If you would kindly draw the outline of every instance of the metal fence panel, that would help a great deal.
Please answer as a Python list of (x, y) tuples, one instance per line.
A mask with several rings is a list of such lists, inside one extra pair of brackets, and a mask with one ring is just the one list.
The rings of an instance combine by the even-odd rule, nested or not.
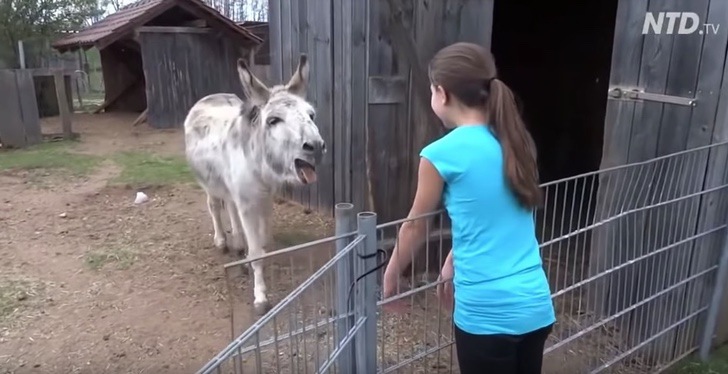
[[(647, 161), (602, 170), (544, 184), (545, 204), (535, 214), (544, 267), (548, 275), (558, 319), (545, 349), (544, 372), (621, 373), (661, 372), (702, 346), (703, 357), (708, 353), (717, 316), (717, 307), (728, 273), (727, 229), (728, 218), (728, 172), (713, 160), (728, 156), (728, 142), (679, 152)], [(344, 217), (337, 208), (337, 236), (326, 240), (337, 241), (337, 254), (244, 333), (201, 372), (208, 373), (219, 361), (246, 356), (253, 357), (239, 365), (255, 372), (294, 372), (305, 368), (309, 371), (443, 373), (457, 372), (451, 314), (436, 297), (436, 288), (445, 282), (437, 277), (452, 245), (444, 211), (377, 225), (375, 213), (359, 213), (356, 234), (351, 211)], [(378, 253), (392, 250), (402, 225), (415, 220), (427, 220), (424, 248), (415, 254), (396, 295), (380, 301), (378, 277), (383, 263)], [(312, 284), (325, 280), (328, 273), (336, 273), (331, 285), (333, 316), (315, 315), (306, 320), (299, 312), (318, 304), (302, 296), (310, 289), (324, 290)], [(308, 341), (303, 338), (314, 327), (299, 328), (304, 325), (336, 330)], [(395, 302), (406, 308), (405, 313), (388, 313), (381, 308)], [(310, 243), (268, 255), (285, 256), (314, 244)], [(294, 321), (284, 328), (276, 328), (276, 321)], [(272, 329), (278, 338), (272, 340), (264, 329)], [(296, 304), (297, 312), (282, 313)], [(350, 203), (338, 206), (352, 209)]]

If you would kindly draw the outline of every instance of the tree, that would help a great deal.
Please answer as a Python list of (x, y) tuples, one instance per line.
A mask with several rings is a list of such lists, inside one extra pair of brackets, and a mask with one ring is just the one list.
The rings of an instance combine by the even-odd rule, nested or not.
[(17, 56), (17, 47), (18, 41), (30, 38), (53, 39), (66, 32), (76, 31), (88, 23), (87, 21), (98, 17), (103, 13), (96, 0), (0, 0), (0, 50), (11, 51), (11, 56)]

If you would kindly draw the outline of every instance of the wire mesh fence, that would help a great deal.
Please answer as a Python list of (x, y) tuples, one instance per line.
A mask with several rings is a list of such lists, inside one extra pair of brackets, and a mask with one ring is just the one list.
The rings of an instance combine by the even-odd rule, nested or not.
[[(710, 346), (719, 302), (728, 269), (728, 251), (724, 250), (728, 219), (727, 172), (728, 142), (679, 152), (649, 160), (606, 169), (544, 184), (545, 203), (535, 214), (544, 267), (551, 286), (557, 321), (545, 349), (544, 373), (634, 373), (661, 372), (689, 354)], [(454, 347), (451, 312), (439, 302), (435, 290), (443, 281), (438, 276), (451, 247), (448, 216), (442, 211), (363, 229), (337, 217), (337, 236), (267, 255), (290, 259), (289, 274), (269, 276), (274, 282), (292, 281), (279, 305), (246, 330), (201, 373), (222, 362), (232, 362), (230, 372), (371, 372), (392, 373), (459, 372)], [(382, 258), (376, 252), (391, 252), (402, 224), (415, 220), (425, 221), (424, 246), (413, 256), (395, 296), (382, 300), (380, 294)], [(294, 269), (312, 258), (310, 248), (333, 242), (325, 253), (312, 256), (326, 264), (309, 263), (308, 272)], [(405, 313), (387, 313), (383, 306), (404, 301)]]

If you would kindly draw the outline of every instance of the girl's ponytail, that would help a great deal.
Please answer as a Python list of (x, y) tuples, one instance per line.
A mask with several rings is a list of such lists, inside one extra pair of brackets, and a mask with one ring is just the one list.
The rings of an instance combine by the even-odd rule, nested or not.
[(536, 208), (542, 203), (542, 192), (540, 188), (537, 161), (537, 150), (535, 144), (526, 127), (521, 117), (512, 91), (506, 84), (497, 78), (486, 80), (486, 92), (488, 92), (486, 103), (486, 111), (495, 134), (501, 144), (503, 152), (505, 174), (509, 184), (521, 205), (528, 208)]

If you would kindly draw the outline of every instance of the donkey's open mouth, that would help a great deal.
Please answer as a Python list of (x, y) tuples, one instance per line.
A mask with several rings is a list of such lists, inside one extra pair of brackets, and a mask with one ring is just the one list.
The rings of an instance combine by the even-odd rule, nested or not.
[(316, 182), (317, 176), (316, 169), (315, 171), (315, 166), (308, 162), (304, 160), (298, 158), (294, 160), (294, 164), (299, 177), (304, 184), (310, 184)]

